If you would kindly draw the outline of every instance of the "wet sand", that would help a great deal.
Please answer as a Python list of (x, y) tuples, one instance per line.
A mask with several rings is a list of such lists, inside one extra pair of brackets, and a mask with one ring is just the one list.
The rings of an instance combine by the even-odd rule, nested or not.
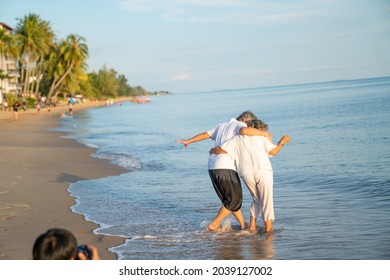
[(89, 244), (98, 248), (101, 259), (114, 260), (118, 257), (107, 249), (123, 243), (123, 238), (93, 234), (93, 230), (98, 226), (90, 221), (85, 221), (83, 216), (72, 212), (69, 208), (76, 203), (67, 191), (69, 184), (80, 180), (93, 179), (116, 175), (118, 175), (127, 171), (104, 160), (94, 158), (90, 156), (95, 150), (70, 139), (61, 138), (63, 133), (47, 130), (59, 125), (59, 114), (67, 108), (58, 109), (49, 117), (47, 112), (40, 114), (35, 112), (19, 114), (18, 121), (5, 117), (0, 118), (0, 260), (32, 260), (32, 247), (36, 238), (48, 229), (55, 227), (64, 228), (73, 232), (77, 239), (79, 244)]

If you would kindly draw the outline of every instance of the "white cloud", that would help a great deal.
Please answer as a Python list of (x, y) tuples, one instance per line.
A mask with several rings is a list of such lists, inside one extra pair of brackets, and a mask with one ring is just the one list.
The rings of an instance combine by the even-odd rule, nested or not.
[(216, 73), (209, 73), (203, 69), (199, 72), (196, 71), (200, 69), (193, 69), (192, 71), (184, 70), (180, 71), (182, 72), (177, 72), (174, 74), (173, 74), (168, 78), (169, 82), (191, 81), (195, 81), (204, 80), (214, 76), (212, 75)]
[(177, 8), (170, 8), (161, 14), (161, 16), (164, 20), (171, 21), (178, 21), (182, 20), (183, 16), (186, 14), (186, 10), (185, 9)]
[(252, 13), (246, 12), (248, 13), (239, 13), (223, 14), (211, 16), (207, 17), (208, 16), (193, 16), (188, 19), (192, 22), (209, 23), (215, 22), (216, 23), (248, 24), (258, 24), (262, 25), (275, 24), (283, 24), (310, 16), (308, 13), (303, 13), (299, 12), (295, 13), (284, 13), (276, 14), (260, 15), (256, 13)]
[(172, 81), (184, 81), (193, 80), (193, 78), (187, 73), (178, 73), (180, 74), (176, 74), (172, 76), (169, 80)]
[(153, 11), (154, 10), (159, 9), (161, 2), (157, 1), (139, 0), (120, 0), (120, 5), (122, 9), (137, 13), (141, 13)]
[(157, 0), (119, 0), (120, 5), (123, 9), (128, 10), (134, 12), (146, 12), (154, 10), (160, 10), (169, 9), (173, 8), (188, 9), (192, 7), (219, 7), (228, 8), (251, 7), (257, 5), (255, 0)]
[(170, 2), (175, 2), (176, 4), (180, 4), (198, 6), (219, 7), (231, 8), (244, 7), (255, 5), (256, 1), (250, 0), (185, 0), (183, 1), (179, 0), (175, 0), (177, 1), (172, 1)]
[(157, 1), (153, 0), (119, 0), (122, 8), (131, 12), (140, 13), (157, 13), (163, 20), (172, 21), (179, 21), (184, 20), (195, 23), (219, 23), (242, 24), (272, 24), (276, 23), (281, 24), (313, 16), (318, 13), (309, 5), (302, 1), (294, 2), (294, 5), (290, 4), (283, 4), (273, 2), (249, 0), (161, 0)]

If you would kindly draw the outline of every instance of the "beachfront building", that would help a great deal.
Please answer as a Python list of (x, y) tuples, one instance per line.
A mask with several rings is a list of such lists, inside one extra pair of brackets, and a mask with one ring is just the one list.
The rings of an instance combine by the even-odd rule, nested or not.
[[(20, 91), (20, 86), (18, 82), (19, 74), (17, 67), (17, 59), (11, 57), (5, 52), (0, 52), (0, 104), (3, 104), (4, 94), (12, 94), (17, 95), (18, 91)], [(0, 31), (2, 31), (6, 34), (11, 32), (13, 29), (4, 23), (0, 22)]]

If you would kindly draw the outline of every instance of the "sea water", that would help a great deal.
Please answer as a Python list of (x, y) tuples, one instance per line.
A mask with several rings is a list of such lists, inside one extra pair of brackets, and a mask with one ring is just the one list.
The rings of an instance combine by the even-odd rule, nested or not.
[[(108, 107), (91, 109), (63, 121), (61, 130), (70, 132), (69, 137), (98, 149), (91, 156), (108, 160), (127, 169), (125, 174), (95, 180), (85, 180), (70, 184), (69, 191), (77, 200), (72, 210), (99, 224), (98, 233), (126, 237), (126, 243), (111, 249), (121, 260), (155, 260), (280, 259), (390, 259), (390, 77), (378, 78), (321, 83), (179, 94), (152, 97), (151, 102), (146, 104), (123, 103)], [(211, 184), (207, 170), (208, 151), (214, 145), (211, 140), (194, 143), (186, 148), (174, 139), (186, 139), (212, 128), (218, 123), (230, 120), (246, 110), (250, 110), (269, 125), (275, 143), (285, 134), (290, 134), (291, 140), (276, 157), (271, 159), (274, 171), (274, 200), (276, 217), (273, 234), (263, 234), (261, 229), (255, 233), (238, 230), (238, 223), (230, 216), (224, 223), (222, 229), (214, 233), (207, 232), (207, 226), (217, 213), (221, 204)], [(249, 221), (250, 194), (243, 183), (244, 200), (242, 209), (245, 219)]]

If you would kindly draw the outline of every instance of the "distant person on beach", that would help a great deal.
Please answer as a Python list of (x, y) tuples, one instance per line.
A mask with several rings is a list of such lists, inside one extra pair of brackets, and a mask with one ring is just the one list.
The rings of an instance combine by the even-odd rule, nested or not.
[(34, 244), (33, 249), (33, 259), (36, 260), (100, 260), (99, 256), (98, 251), (95, 247), (90, 245), (86, 246), (87, 245), (78, 246), (77, 241), (74, 235), (70, 231), (63, 229), (53, 228), (42, 234), (37, 238)]
[[(215, 190), (222, 203), (222, 205), (217, 215), (208, 227), (208, 230), (213, 231), (219, 228), (222, 221), (223, 221), (231, 212), (240, 224), (241, 229), (245, 229), (246, 225), (241, 211), (242, 199), (242, 190), (240, 181), (233, 160), (227, 155), (220, 155), (212, 154), (209, 158), (208, 165), (209, 175)], [(230, 121), (217, 124), (215, 127), (207, 131), (194, 136), (187, 140), (178, 139), (175, 141), (181, 143), (186, 147), (192, 143), (212, 138), (215, 147), (220, 145), (232, 137), (241, 133), (251, 135), (260, 135), (270, 137), (269, 132), (248, 128), (247, 125), (252, 119), (256, 119), (256, 117), (251, 111), (246, 111), (241, 114), (236, 119), (232, 118)]]
[(15, 118), (15, 120), (18, 120), (18, 112), (20, 105), (17, 101), (13, 104), (13, 110)]
[[(234, 159), (238, 172), (245, 183), (252, 196), (253, 200), (250, 210), (250, 219), (249, 230), (255, 231), (257, 219), (260, 215), (262, 216), (266, 232), (272, 231), (274, 217), (273, 194), (273, 171), (269, 156), (274, 156), (279, 153), (283, 146), (290, 141), (290, 137), (286, 135), (281, 138), (276, 146), (267, 137), (255, 136), (237, 135), (232, 138), (218, 147), (211, 149), (210, 153), (222, 154), (226, 153)], [(251, 120), (250, 126), (260, 130), (267, 131), (268, 126), (260, 120)]]
[(68, 102), (68, 108), (69, 106), (68, 112), (70, 116), (73, 116), (73, 106), (75, 103), (75, 99), (74, 101), (73, 97), (71, 97)]
[(8, 103), (9, 102), (5, 101), (3, 103), (3, 111), (7, 111), (8, 109)]

